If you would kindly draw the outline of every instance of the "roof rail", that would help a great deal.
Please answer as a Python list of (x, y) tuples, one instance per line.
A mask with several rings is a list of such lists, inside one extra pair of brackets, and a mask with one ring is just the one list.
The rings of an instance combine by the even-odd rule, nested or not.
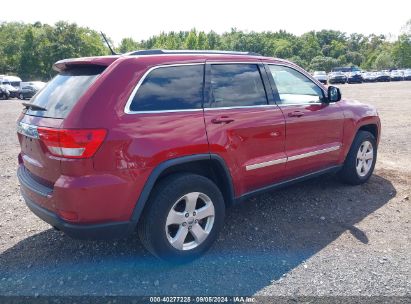
[(151, 49), (147, 50), (143, 50), (133, 51), (126, 54), (127, 55), (134, 55), (138, 56), (143, 55), (150, 55), (171, 54), (214, 54), (235, 55), (245, 55), (258, 56), (262, 56), (261, 54), (254, 52), (244, 52), (230, 51), (208, 50), (172, 50), (154, 49)]

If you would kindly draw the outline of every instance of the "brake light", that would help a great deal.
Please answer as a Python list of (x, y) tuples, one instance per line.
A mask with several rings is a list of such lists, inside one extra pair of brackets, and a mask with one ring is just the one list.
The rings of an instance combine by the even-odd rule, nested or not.
[(103, 129), (57, 129), (38, 127), (37, 129), (40, 139), (46, 146), (51, 154), (56, 156), (68, 158), (89, 158), (93, 156), (99, 148), (104, 140), (107, 131)]

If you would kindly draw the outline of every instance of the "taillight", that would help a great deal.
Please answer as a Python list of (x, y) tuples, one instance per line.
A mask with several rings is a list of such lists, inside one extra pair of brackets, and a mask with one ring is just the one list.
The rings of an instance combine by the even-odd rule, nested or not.
[(68, 158), (89, 158), (93, 156), (101, 145), (106, 135), (107, 131), (103, 129), (57, 129), (38, 127), (37, 129), (40, 139), (46, 146), (51, 154), (56, 156)]

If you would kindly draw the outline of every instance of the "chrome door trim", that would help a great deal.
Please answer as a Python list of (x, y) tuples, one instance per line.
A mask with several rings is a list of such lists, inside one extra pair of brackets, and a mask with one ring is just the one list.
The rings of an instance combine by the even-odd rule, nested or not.
[(255, 164), (249, 165), (246, 166), (246, 171), (250, 171), (253, 170), (270, 166), (278, 164), (285, 163), (287, 160), (287, 158), (279, 158), (281, 159), (277, 159)]
[(246, 167), (246, 171), (249, 171), (262, 168), (279, 164), (287, 162), (301, 159), (318, 155), (326, 153), (335, 151), (340, 149), (342, 145), (338, 145), (327, 148), (313, 151), (296, 155), (290, 157), (275, 159), (268, 161), (265, 162), (248, 165)]
[(334, 146), (327, 148), (314, 151), (296, 155), (289, 157), (288, 156), (288, 161), (292, 161), (301, 159), (318, 155), (330, 152), (335, 151), (340, 149), (341, 145), (337, 145), (335, 146)]

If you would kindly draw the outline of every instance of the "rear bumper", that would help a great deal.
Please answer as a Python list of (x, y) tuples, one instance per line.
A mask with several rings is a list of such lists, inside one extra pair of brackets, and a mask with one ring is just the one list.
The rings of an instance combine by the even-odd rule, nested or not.
[(71, 237), (78, 239), (84, 239), (103, 240), (124, 238), (131, 234), (133, 230), (133, 225), (129, 222), (117, 222), (100, 224), (84, 225), (74, 224), (66, 222), (54, 213), (38, 205), (24, 194), (22, 190), (22, 195), (25, 200), (26, 204), (31, 211), (41, 219), (57, 229), (62, 231)]
[[(17, 174), (21, 187), (21, 192), (29, 209), (40, 218), (55, 228), (64, 232), (71, 237), (79, 239), (116, 239), (125, 237), (134, 231), (135, 225), (130, 221), (101, 220), (101, 222), (91, 224), (85, 223), (79, 223), (68, 221), (59, 216), (58, 209), (53, 209), (52, 206), (56, 205), (53, 189), (46, 186), (33, 179), (28, 171), (24, 166), (20, 165), (18, 169)], [(82, 205), (86, 205), (91, 199), (92, 193), (84, 197), (82, 201), (75, 200)], [(98, 206), (92, 206), (96, 213), (99, 213)]]

